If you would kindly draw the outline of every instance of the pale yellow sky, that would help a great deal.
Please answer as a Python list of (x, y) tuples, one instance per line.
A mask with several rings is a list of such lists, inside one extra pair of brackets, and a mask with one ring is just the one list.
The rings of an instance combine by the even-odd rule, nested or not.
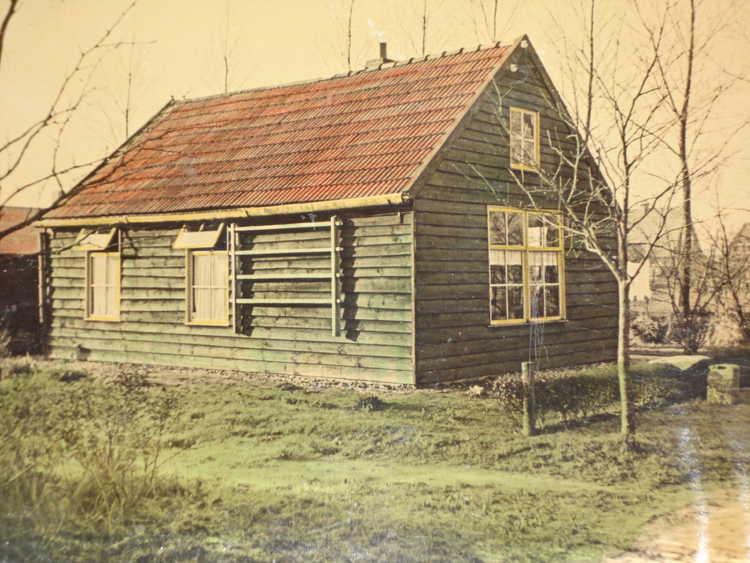
[[(132, 67), (131, 133), (170, 99), (215, 94), (224, 90), (223, 57), (226, 44), (230, 63), (230, 91), (328, 76), (346, 70), (345, 29), (349, 0), (141, 0), (117, 30), (116, 39), (138, 42), (134, 48), (124, 47), (104, 55), (90, 78), (91, 93), (65, 135), (62, 162), (84, 162), (113, 151), (125, 138), (123, 115), (128, 69)], [(71, 69), (80, 51), (93, 43), (129, 2), (122, 0), (22, 0), (8, 40), (0, 78), (0, 142), (42, 116), (65, 73)], [(366, 60), (376, 56), (379, 41), (387, 41), (390, 57), (403, 59), (420, 54), (422, 0), (355, 0), (353, 16), (353, 68), (361, 68)], [(498, 36), (505, 42), (528, 33), (554, 81), (563, 89), (565, 69), (559, 53), (561, 28), (576, 41), (580, 18), (572, 3), (537, 0), (501, 0), (498, 21)], [(490, 35), (477, 0), (429, 0), (427, 52), (434, 53), (490, 42)], [(717, 36), (710, 62), (702, 69), (702, 84), (707, 84), (720, 66), (750, 76), (749, 37), (743, 30), (750, 29), (750, 3), (738, 2), (721, 34)], [(729, 149), (731, 156), (717, 180), (724, 206), (750, 208), (748, 182), (750, 129), (735, 140)], [(717, 142), (734, 121), (750, 120), (750, 84), (742, 81), (722, 103), (714, 129)], [(610, 27), (633, 24), (635, 12), (631, 0), (599, 0), (599, 19)], [(49, 168), (49, 143), (41, 142), (15, 183), (30, 180)], [(714, 197), (704, 185), (697, 199), (698, 215), (711, 217)], [(46, 204), (50, 193), (28, 193), (14, 202), (23, 205)], [(705, 2), (705, 20), (716, 18), (717, 4)], [(733, 213), (734, 223), (750, 220), (750, 214)], [(0, 0), (2, 14), (9, 0)]]

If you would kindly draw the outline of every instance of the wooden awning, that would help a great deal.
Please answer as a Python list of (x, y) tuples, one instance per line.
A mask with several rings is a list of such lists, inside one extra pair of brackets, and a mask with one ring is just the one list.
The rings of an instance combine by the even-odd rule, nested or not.
[(214, 248), (217, 244), (224, 227), (224, 223), (220, 223), (215, 229), (206, 230), (188, 231), (184, 226), (180, 231), (177, 236), (173, 245), (173, 249), (189, 249)]
[(76, 239), (74, 249), (78, 250), (99, 251), (105, 250), (111, 246), (117, 232), (117, 228), (112, 228), (106, 232), (98, 232), (87, 229), (81, 229)]

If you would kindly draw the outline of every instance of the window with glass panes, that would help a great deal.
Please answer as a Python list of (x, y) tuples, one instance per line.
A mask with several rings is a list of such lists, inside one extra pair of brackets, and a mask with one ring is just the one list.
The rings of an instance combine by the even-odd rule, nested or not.
[(490, 296), (490, 319), (492, 324), (520, 323), (530, 321), (554, 320), (564, 318), (564, 263), (560, 216), (558, 211), (531, 211), (494, 207), (488, 207), (489, 282)]
[(188, 273), (188, 322), (198, 324), (228, 324), (228, 255), (226, 251), (188, 251), (189, 266)]
[(539, 113), (514, 107), (509, 108), (509, 128), (510, 162), (511, 168), (525, 170), (538, 170), (540, 161), (539, 128)]
[(86, 272), (87, 282), (86, 317), (90, 320), (104, 320), (115, 321), (119, 320), (120, 310), (120, 255), (119, 251), (110, 252), (100, 251), (87, 252)]

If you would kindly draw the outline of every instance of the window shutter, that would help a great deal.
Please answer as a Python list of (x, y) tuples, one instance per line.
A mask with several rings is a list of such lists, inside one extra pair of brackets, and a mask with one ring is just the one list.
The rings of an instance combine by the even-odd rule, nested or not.
[(216, 229), (195, 231), (188, 231), (184, 228), (180, 230), (173, 244), (173, 249), (210, 249), (216, 246), (224, 226), (223, 222)]

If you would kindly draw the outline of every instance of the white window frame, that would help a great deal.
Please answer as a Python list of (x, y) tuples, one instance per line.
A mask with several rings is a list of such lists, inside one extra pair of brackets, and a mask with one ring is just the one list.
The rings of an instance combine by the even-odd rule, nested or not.
[[(225, 250), (186, 250), (185, 258), (186, 270), (186, 301), (185, 324), (189, 325), (208, 326), (229, 326), (229, 306), (230, 296), (229, 292), (230, 288), (229, 279), (229, 253)], [(196, 288), (193, 277), (194, 267), (194, 257), (199, 255), (222, 256), (225, 265), (224, 278), (224, 284), (220, 286), (214, 286), (210, 284), (206, 287), (201, 287), (201, 289), (217, 290), (222, 290), (224, 295), (223, 306), (223, 314), (215, 317), (204, 319), (194, 317), (194, 307), (195, 299), (194, 292)], [(213, 280), (213, 275), (208, 278)], [(213, 260), (208, 263), (214, 264)]]
[[(107, 243), (108, 247), (113, 241), (116, 246), (116, 250), (103, 249), (93, 250), (85, 249), (85, 266), (84, 271), (85, 279), (84, 316), (85, 320), (94, 321), (119, 322), (121, 318), (121, 279), (122, 275), (121, 264), (121, 251), (119, 233), (113, 229), (108, 235)], [(116, 260), (116, 264), (114, 280), (106, 280), (103, 285), (94, 286), (94, 269), (91, 262), (97, 257), (104, 257), (108, 262), (110, 258)], [(94, 313), (96, 300), (94, 291), (96, 287), (113, 288), (112, 315), (98, 315)], [(110, 267), (105, 267), (106, 277), (110, 271)]]
[[(541, 161), (540, 138), (540, 116), (539, 112), (525, 109), (513, 106), (509, 106), (509, 113), (508, 127), (509, 135), (509, 153), (510, 167), (515, 170), (532, 171), (538, 171)], [(520, 143), (520, 155), (526, 154), (526, 145), (530, 145), (534, 159), (534, 163), (529, 163), (514, 160), (514, 152), (513, 147), (515, 143)], [(532, 134), (528, 136), (524, 120), (524, 115), (532, 115), (534, 127)], [(521, 126), (520, 137), (518, 132), (514, 132), (513, 122), (516, 115), (520, 118)]]
[[(566, 292), (565, 269), (562, 221), (562, 216), (560, 210), (536, 209), (524, 209), (496, 206), (487, 206), (488, 278), (489, 291), (488, 298), (490, 326), (507, 325), (566, 320)], [(492, 272), (493, 261), (492, 256), (493, 251), (503, 251), (520, 252), (522, 260), (522, 282), (523, 318), (503, 319), (492, 319), (492, 287), (519, 285), (506, 282), (502, 284), (493, 283)], [(522, 240), (520, 244), (500, 244), (492, 243), (491, 226), (491, 216), (492, 212), (512, 213), (520, 215), (521, 219)], [(530, 239), (529, 222), (529, 216), (540, 215), (554, 215), (557, 219), (557, 242), (554, 246), (540, 245), (534, 245)], [(558, 286), (558, 315), (552, 316), (540, 316), (532, 317), (531, 304), (532, 286), (548, 286)], [(534, 283), (531, 279), (531, 256), (547, 254), (554, 252), (556, 257), (558, 281), (554, 283)]]

